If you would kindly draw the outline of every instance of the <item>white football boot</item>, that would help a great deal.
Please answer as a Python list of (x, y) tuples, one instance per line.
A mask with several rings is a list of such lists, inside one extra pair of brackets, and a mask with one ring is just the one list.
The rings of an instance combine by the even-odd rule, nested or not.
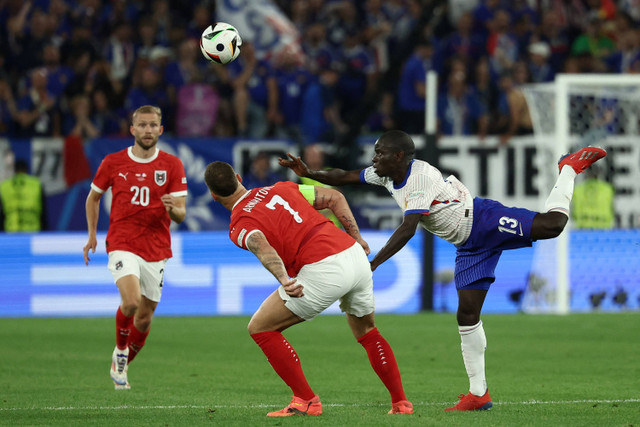
[(110, 370), (110, 376), (114, 383), (116, 390), (131, 389), (127, 379), (128, 364), (127, 366), (129, 350), (128, 347), (123, 350), (118, 349), (116, 345), (112, 355), (112, 362)]

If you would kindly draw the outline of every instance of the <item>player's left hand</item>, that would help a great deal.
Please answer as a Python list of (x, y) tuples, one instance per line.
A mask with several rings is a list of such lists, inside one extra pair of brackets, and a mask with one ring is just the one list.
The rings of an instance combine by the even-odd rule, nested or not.
[(304, 296), (303, 290), (303, 286), (301, 284), (297, 284), (295, 278), (291, 278), (293, 279), (289, 279), (286, 283), (282, 283), (282, 285), (285, 291), (289, 296), (297, 298), (300, 297)]
[(357, 243), (361, 245), (367, 255), (369, 255), (371, 252), (368, 244), (365, 240), (360, 237), (361, 238), (357, 239)]
[(177, 207), (176, 202), (176, 198), (170, 194), (165, 194), (161, 196), (161, 200), (163, 203), (167, 212), (171, 211), (171, 209)]

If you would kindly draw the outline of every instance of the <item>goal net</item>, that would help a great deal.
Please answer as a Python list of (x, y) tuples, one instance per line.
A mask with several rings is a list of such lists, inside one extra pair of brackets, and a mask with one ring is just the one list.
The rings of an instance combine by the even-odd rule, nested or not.
[[(596, 164), (600, 178), (612, 184), (615, 190), (614, 203), (614, 229), (640, 228), (640, 75), (593, 74), (589, 75), (559, 74), (553, 83), (528, 85), (523, 88), (533, 123), (538, 153), (540, 177), (540, 210), (557, 177), (557, 170), (549, 170), (548, 165), (558, 161), (560, 156), (586, 145), (593, 145), (605, 148), (609, 155)], [(606, 277), (598, 270), (598, 258), (604, 255), (598, 249), (607, 250), (600, 240), (610, 235), (625, 236), (614, 231), (593, 231), (592, 238), (585, 241), (583, 232), (578, 239), (575, 221), (571, 221), (559, 238), (536, 242), (533, 265), (528, 280), (528, 286), (523, 298), (523, 309), (527, 312), (542, 312), (565, 313), (574, 310), (575, 297), (578, 292), (584, 295), (590, 285), (595, 289), (605, 284), (599, 283), (590, 283), (589, 277)], [(572, 250), (578, 244), (594, 246), (588, 251), (592, 256), (572, 257)], [(583, 181), (585, 174), (581, 174), (576, 181), (576, 185)], [(629, 262), (637, 262), (637, 256), (632, 256)], [(615, 287), (617, 283), (611, 283), (606, 286)]]

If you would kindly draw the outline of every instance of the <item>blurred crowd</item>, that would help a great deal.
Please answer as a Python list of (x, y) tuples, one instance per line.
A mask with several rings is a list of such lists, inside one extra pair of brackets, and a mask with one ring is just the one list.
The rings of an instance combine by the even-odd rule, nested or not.
[(640, 0), (375, 0), (284, 0), (274, 1), (299, 31), (303, 56), (287, 49), (265, 55), (245, 40), (240, 58), (225, 67), (204, 60), (197, 45), (202, 31), (217, 20), (215, 0), (0, 0), (0, 137), (64, 136), (73, 134), (84, 138), (128, 136), (129, 115), (140, 105), (153, 104), (163, 109), (165, 132), (178, 136), (251, 137), (289, 137), (303, 144), (336, 141), (356, 124), (360, 133), (378, 132), (394, 128), (412, 133), (424, 131), (426, 72), (433, 69), (439, 74), (438, 133), (448, 135), (498, 135), (505, 144), (511, 136), (532, 133), (532, 123), (520, 85), (553, 81), (556, 73), (640, 73)]

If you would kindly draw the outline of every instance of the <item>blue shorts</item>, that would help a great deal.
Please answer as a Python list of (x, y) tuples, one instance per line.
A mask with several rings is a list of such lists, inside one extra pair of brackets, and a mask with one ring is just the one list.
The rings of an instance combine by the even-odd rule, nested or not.
[(503, 250), (515, 249), (532, 246), (531, 233), (532, 222), (537, 212), (522, 208), (507, 207), (496, 201), (474, 197), (473, 223), (470, 235), (466, 242), (457, 248), (455, 267), (455, 279), (456, 289), (479, 289), (488, 290), (490, 286), (495, 280), (495, 269)]

